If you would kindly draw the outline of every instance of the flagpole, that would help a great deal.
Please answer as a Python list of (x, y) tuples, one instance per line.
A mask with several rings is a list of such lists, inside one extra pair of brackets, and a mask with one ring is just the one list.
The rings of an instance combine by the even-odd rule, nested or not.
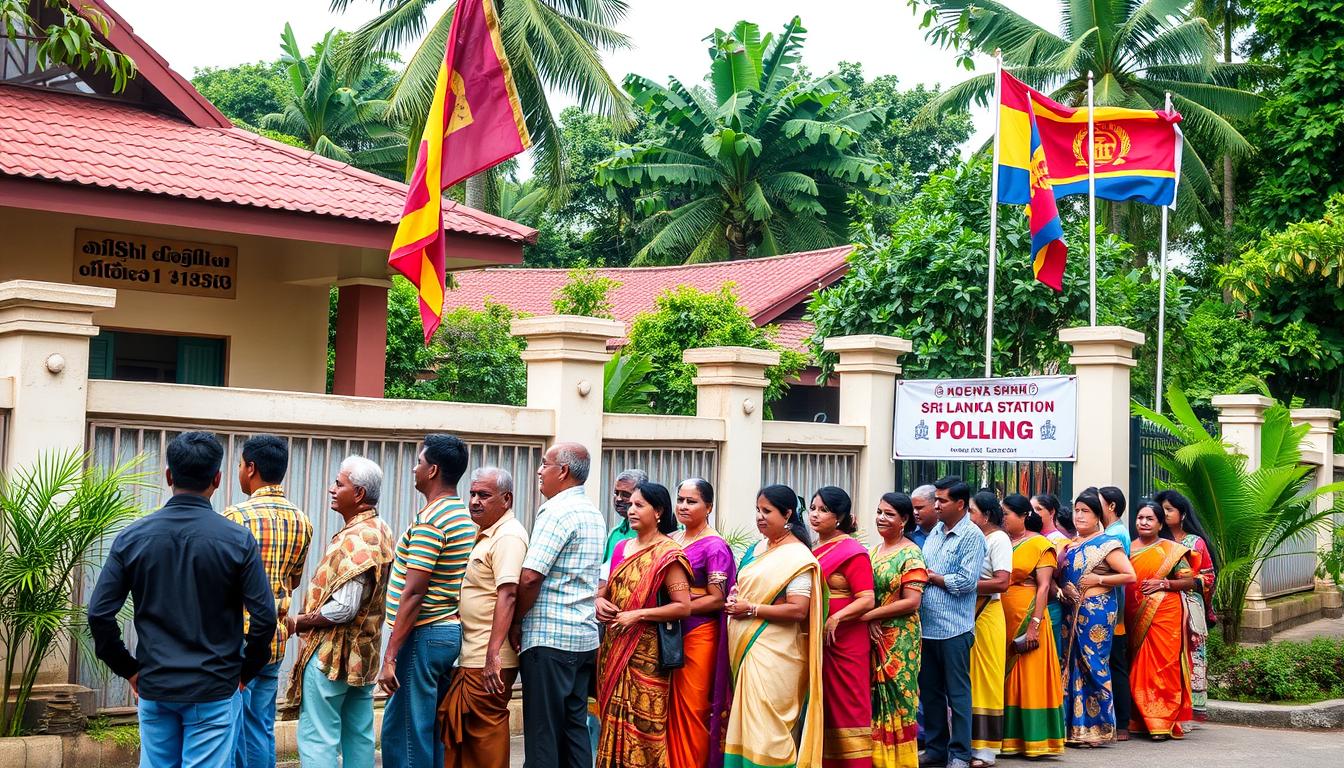
[[(1160, 212), (1161, 217), (1160, 232), (1160, 250), (1159, 307), (1154, 409), (1157, 413), (1162, 413), (1162, 406), (1165, 327), (1165, 315), (1167, 272), (1168, 224), (1169, 206), (1163, 205)], [(1170, 92), (1165, 96), (1165, 111), (1170, 112), (1172, 108)]]
[(999, 184), (998, 179), (998, 169), (1000, 158), (1000, 119), (1002, 96), (1002, 52), (996, 48), (994, 53), (995, 65), (995, 94), (993, 114), (993, 124), (990, 215), (988, 277), (984, 374), (985, 378), (992, 378), (992, 346), (996, 281), (997, 237), (997, 211)]
[(1089, 69), (1087, 87), (1088, 129), (1088, 199), (1089, 221), (1089, 267), (1090, 273), (1089, 288), (1090, 325), (1095, 327), (1097, 323), (1096, 274), (1096, 228), (1095, 221), (1096, 191), (1095, 187), (1094, 96), (1093, 72)]

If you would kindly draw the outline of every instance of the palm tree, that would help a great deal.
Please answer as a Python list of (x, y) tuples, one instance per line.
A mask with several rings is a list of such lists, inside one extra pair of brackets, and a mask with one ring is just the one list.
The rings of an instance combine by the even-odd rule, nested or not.
[(1184, 392), (1173, 386), (1166, 395), (1171, 418), (1135, 403), (1132, 411), (1178, 439), (1178, 444), (1155, 456), (1158, 465), (1169, 475), (1165, 485), (1178, 491), (1191, 500), (1209, 536), (1209, 545), (1220, 568), (1214, 601), (1223, 620), (1223, 637), (1231, 643), (1239, 638), (1245, 600), (1252, 582), (1268, 559), (1314, 549), (1315, 531), (1328, 523), (1344, 502), (1338, 500), (1333, 508), (1317, 509), (1317, 499), (1344, 491), (1344, 482), (1312, 488), (1312, 468), (1302, 462), (1301, 445), (1309, 426), (1293, 425), (1290, 410), (1278, 402), (1265, 411), (1261, 435), (1259, 468), (1249, 469), (1246, 458), (1206, 430), (1190, 406)]
[[(931, 40), (959, 50), (963, 63), (969, 64), (969, 54), (1002, 51), (1005, 66), (1020, 78), (1065, 105), (1085, 105), (1088, 71), (1095, 73), (1095, 104), (1140, 109), (1162, 109), (1167, 91), (1171, 93), (1174, 108), (1183, 115), (1186, 138), (1182, 154), (1180, 206), (1184, 215), (1205, 211), (1202, 201), (1218, 197), (1204, 158), (1220, 154), (1245, 155), (1252, 151), (1248, 142), (1228, 120), (1250, 117), (1264, 98), (1236, 87), (1241, 76), (1260, 69), (1254, 64), (1217, 62), (1218, 39), (1206, 19), (1188, 14), (1189, 0), (1060, 0), (1062, 29), (1057, 35), (993, 0), (911, 0), (912, 4), (927, 6), (924, 22)], [(993, 89), (993, 74), (975, 76), (953, 87), (927, 106), (925, 117), (944, 110), (965, 109), (972, 100), (986, 104)]]
[(317, 154), (393, 178), (399, 178), (406, 151), (405, 137), (390, 119), (386, 97), (393, 84), (393, 73), (384, 66), (370, 66), (350, 77), (338, 72), (333, 60), (337, 37), (336, 31), (329, 31), (317, 47), (313, 61), (304, 56), (287, 22), (282, 38), (282, 63), (287, 69), (290, 87), (282, 94), (284, 110), (261, 116), (260, 126), (296, 137)]
[[(572, 95), (584, 110), (603, 112), (623, 125), (628, 120), (629, 100), (605, 70), (599, 52), (630, 47), (629, 39), (613, 28), (628, 12), (625, 0), (496, 0), (503, 46), (508, 57), (535, 153), (535, 171), (553, 191), (563, 194), (566, 171), (559, 126), (547, 97), (547, 89)], [(431, 102), (456, 3), (446, 2), (439, 17), (431, 19), (430, 8), (435, 0), (379, 0), (383, 12), (356, 30), (342, 46), (339, 55), (343, 69), (358, 69), (381, 51), (395, 50), (419, 37), (420, 41), (389, 97), (392, 118), (410, 127), (410, 135), (419, 136)], [(483, 173), (467, 182), (467, 204), (478, 208), (486, 201), (495, 178)], [(353, 0), (331, 0), (332, 11), (344, 11)], [(414, 167), (414, 144), (406, 158), (407, 171)]]
[[(1219, 31), (1221, 37), (1222, 59), (1224, 63), (1232, 63), (1234, 34), (1253, 24), (1254, 10), (1239, 0), (1196, 0), (1193, 9), (1193, 14), (1207, 19), (1212, 26)], [(1223, 156), (1223, 186), (1222, 199), (1224, 231), (1228, 236), (1224, 252), (1225, 261), (1230, 261), (1235, 252), (1231, 237), (1235, 222), (1235, 176), (1234, 159), (1231, 154), (1225, 152)]]
[(860, 153), (860, 133), (885, 114), (883, 106), (855, 112), (838, 105), (846, 84), (833, 77), (804, 82), (796, 73), (805, 31), (797, 16), (778, 34), (761, 35), (757, 25), (742, 21), (730, 32), (716, 30), (712, 37), (710, 87), (687, 87), (673, 77), (666, 87), (636, 74), (626, 78), (625, 87), (660, 130), (657, 137), (622, 149), (599, 166), (598, 184), (640, 190), (637, 206), (647, 218), (637, 226), (650, 239), (634, 258), (635, 265), (671, 261), (692, 263), (759, 256), (831, 246), (846, 240), (848, 194), (880, 178), (881, 163)]

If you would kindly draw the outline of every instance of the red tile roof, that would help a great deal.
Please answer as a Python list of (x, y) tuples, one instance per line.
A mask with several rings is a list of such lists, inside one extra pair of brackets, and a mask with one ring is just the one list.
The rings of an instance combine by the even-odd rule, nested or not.
[[(846, 246), (766, 258), (684, 266), (631, 268), (602, 268), (594, 271), (621, 283), (610, 294), (614, 317), (628, 324), (636, 314), (652, 309), (656, 296), (666, 289), (686, 284), (704, 291), (714, 291), (726, 282), (734, 283), (736, 296), (758, 325), (770, 323), (805, 301), (812, 291), (832, 284), (848, 270), (847, 257), (854, 247)], [(490, 268), (454, 272), (458, 288), (447, 293), (444, 304), (449, 308), (464, 306), (479, 310), (487, 297), (516, 311), (532, 314), (551, 314), (556, 291), (569, 279), (567, 269)], [(813, 324), (799, 319), (780, 320), (779, 342), (787, 347), (802, 350)]]
[[(235, 127), (200, 126), (130, 104), (81, 95), (0, 85), (0, 175), (12, 176), (361, 221), (392, 224), (399, 220), (407, 187), (307, 151), (274, 142)], [(518, 242), (535, 239), (535, 230), (464, 206), (454, 205), (444, 211), (445, 230)]]

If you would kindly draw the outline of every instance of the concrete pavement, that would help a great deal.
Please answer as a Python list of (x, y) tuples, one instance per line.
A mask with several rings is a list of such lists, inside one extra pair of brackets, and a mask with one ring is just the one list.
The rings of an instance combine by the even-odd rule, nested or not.
[[(1067, 749), (1063, 756), (1039, 761), (1005, 758), (1000, 763), (1003, 767), (1040, 765), (1077, 766), (1155, 768), (1162, 765), (1173, 766), (1183, 765), (1201, 768), (1245, 768), (1264, 765), (1281, 765), (1303, 768), (1318, 766), (1339, 765), (1344, 751), (1344, 731), (1300, 731), (1270, 730), (1208, 724), (1179, 741), (1156, 743), (1146, 739), (1135, 739), (1125, 743), (1097, 749)], [(512, 766), (519, 768), (523, 765), (523, 746), (521, 737), (512, 741)]]

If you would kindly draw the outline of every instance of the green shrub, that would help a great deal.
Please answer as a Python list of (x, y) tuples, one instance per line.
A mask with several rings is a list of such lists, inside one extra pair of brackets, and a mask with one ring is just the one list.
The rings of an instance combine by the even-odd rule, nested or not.
[(1210, 697), (1217, 699), (1256, 702), (1305, 702), (1344, 697), (1344, 638), (1317, 638), (1307, 643), (1283, 641), (1257, 646), (1228, 645), (1215, 635), (1210, 637), (1209, 657)]

